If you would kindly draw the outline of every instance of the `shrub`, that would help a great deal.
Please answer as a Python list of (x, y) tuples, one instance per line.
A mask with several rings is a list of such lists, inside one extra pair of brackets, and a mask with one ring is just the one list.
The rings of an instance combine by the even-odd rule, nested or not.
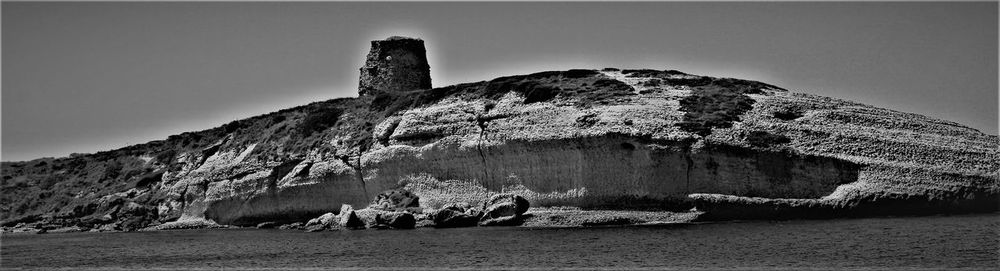
[(134, 187), (139, 188), (145, 188), (150, 186), (161, 181), (164, 171), (157, 171), (148, 173), (139, 177), (135, 183)]
[(580, 78), (592, 77), (601, 74), (593, 70), (579, 69), (572, 69), (561, 73), (562, 76), (573, 79)]
[(590, 127), (596, 124), (600, 120), (596, 113), (588, 113), (588, 114), (578, 117), (575, 121), (579, 126), (584, 127)]
[(642, 86), (647, 87), (655, 87), (660, 86), (661, 82), (661, 80), (659, 79), (654, 79), (656, 78), (643, 82)]
[(115, 160), (110, 161), (106, 162), (103, 174), (103, 179), (114, 179), (118, 177), (121, 173), (123, 166), (119, 161)]
[[(763, 93), (763, 89), (785, 90), (776, 86), (756, 81), (728, 78), (718, 78), (703, 76), (694, 76), (675, 70), (666, 70), (662, 71), (647, 69), (639, 70), (624, 70), (621, 72), (629, 77), (650, 77), (664, 81), (666, 84), (674, 86), (703, 87), (714, 89), (726, 89), (732, 92), (744, 94), (756, 94)], [(685, 76), (682, 78), (675, 78), (678, 76)]]
[(649, 69), (626, 69), (621, 72), (629, 77), (645, 77), (666, 78), (672, 75), (686, 75), (688, 74), (675, 70), (666, 70), (662, 71)]
[(313, 133), (322, 131), (336, 124), (344, 110), (340, 108), (328, 108), (330, 109), (320, 110), (307, 114), (299, 127), (299, 131), (301, 135), (306, 136), (312, 135)]
[(275, 114), (277, 115), (273, 115), (271, 120), (273, 124), (274, 123), (279, 123), (287, 119), (287, 118), (285, 115), (281, 114)]
[(176, 156), (176, 150), (174, 149), (167, 149), (165, 150), (160, 152), (155, 155), (155, 159), (158, 163), (165, 164), (171, 164)]
[(804, 114), (803, 110), (799, 109), (788, 108), (788, 109), (777, 111), (772, 114), (776, 118), (787, 121), (794, 120), (800, 118), (804, 116)]
[(727, 128), (732, 126), (732, 122), (738, 121), (740, 116), (751, 109), (754, 102), (751, 98), (738, 93), (734, 93), (719, 89), (706, 90), (696, 91), (689, 96), (680, 101), (681, 110), (685, 112), (682, 121), (676, 124), (683, 130), (703, 136), (709, 135), (712, 128)]
[(225, 132), (226, 133), (231, 133), (237, 130), (242, 127), (241, 121), (237, 120), (228, 123), (222, 126), (222, 128)]
[(763, 131), (752, 131), (746, 135), (745, 139), (751, 146), (761, 147), (765, 148), (780, 144), (786, 144), (791, 142), (790, 138), (783, 135), (779, 135), (773, 134)]
[(47, 190), (51, 189), (54, 185), (62, 181), (62, 178), (57, 175), (52, 174), (48, 175), (42, 176), (38, 183), (37, 187), (43, 190)]

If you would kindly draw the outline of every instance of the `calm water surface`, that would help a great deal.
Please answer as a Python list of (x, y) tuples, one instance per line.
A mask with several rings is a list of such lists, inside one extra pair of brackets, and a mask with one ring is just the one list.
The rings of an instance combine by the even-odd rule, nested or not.
[(385, 269), (429, 268), (518, 269), (624, 269), (638, 268), (659, 269), (808, 269), (1000, 269), (1000, 214), (977, 215), (768, 222), (739, 222), (660, 227), (576, 228), (571, 229), (487, 228), (341, 231), (310, 233), (298, 231), (264, 230), (196, 230), (122, 233), (89, 233), (30, 235), (3, 235), (0, 246), (0, 266), (4, 269), (75, 269), (285, 269), (294, 268), (350, 269), (358, 267), (375, 267)]

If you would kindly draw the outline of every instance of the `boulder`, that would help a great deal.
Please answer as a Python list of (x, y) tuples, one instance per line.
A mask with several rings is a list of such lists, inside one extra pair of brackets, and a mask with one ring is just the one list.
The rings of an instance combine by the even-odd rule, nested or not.
[(432, 227), (434, 224), (432, 217), (433, 213), (421, 213), (419, 214), (415, 214), (414, 217), (416, 220), (415, 227)]
[(489, 209), (490, 206), (496, 205), (504, 203), (512, 203), (516, 206), (515, 213), (518, 215), (524, 214), (529, 209), (530, 205), (529, 201), (522, 197), (523, 196), (507, 193), (502, 194), (497, 194), (484, 201), (481, 209), (485, 212)]
[(504, 203), (495, 204), (488, 207), (483, 213), (479, 223), (482, 226), (516, 225), (516, 218), (520, 216), (517, 212), (517, 205), (509, 202), (502, 202)]
[(416, 222), (414, 215), (406, 212), (381, 212), (376, 214), (375, 219), (377, 224), (382, 225), (386, 225), (391, 228), (398, 229), (411, 229), (415, 228)]
[(348, 204), (343, 204), (337, 214), (344, 214), (350, 211), (354, 210), (352, 206)]
[(336, 215), (332, 213), (326, 213), (318, 217), (311, 219), (307, 222), (305, 226), (308, 227), (316, 225), (320, 225), (324, 227), (329, 227), (336, 226), (338, 221)]
[(507, 194), (499, 194), (493, 196), (483, 204), (483, 212), (479, 221), (479, 225), (484, 226), (511, 226), (518, 225), (522, 223), (521, 215), (525, 213), (529, 206), (528, 201), (519, 195)]
[(319, 222), (319, 218), (315, 218), (308, 220), (305, 225), (305, 227), (309, 227), (312, 226), (317, 225), (321, 222)]
[(324, 226), (325, 227), (330, 227), (337, 226), (339, 221), (338, 222), (337, 217), (335, 214), (331, 213), (326, 213), (321, 216), (317, 218), (319, 222), (319, 224)]
[(364, 224), (366, 228), (379, 229), (388, 229), (388, 225), (380, 224), (377, 219), (377, 216), (382, 213), (388, 212), (388, 211), (376, 209), (368, 208), (363, 208), (365, 209), (356, 210), (355, 213)]
[(466, 210), (465, 210), (464, 214), (474, 217), (478, 218), (482, 216), (483, 212), (482, 211), (477, 209), (478, 208), (470, 208)]
[(476, 226), (479, 218), (453, 209), (441, 209), (433, 214), (434, 227), (439, 228), (469, 227)]
[(339, 220), (338, 225), (345, 228), (352, 229), (362, 229), (365, 227), (365, 223), (361, 220), (355, 212), (349, 205), (344, 205), (348, 207), (344, 213), (345, 208), (342, 208), (342, 212), (339, 216)]
[(396, 211), (403, 211), (409, 208), (419, 207), (419, 197), (408, 190), (402, 189), (394, 189), (392, 190), (388, 190), (381, 193), (373, 200), (368, 208), (370, 209)]
[(444, 205), (441, 209), (447, 209), (451, 210), (471, 216), (477, 217), (481, 216), (481, 210), (472, 206), (471, 204), (464, 202), (460, 203), (449, 203)]

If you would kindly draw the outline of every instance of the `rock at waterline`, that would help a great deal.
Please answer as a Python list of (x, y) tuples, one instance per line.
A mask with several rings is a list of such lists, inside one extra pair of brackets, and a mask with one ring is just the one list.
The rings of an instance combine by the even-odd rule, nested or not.
[(326, 213), (318, 218), (321, 225), (328, 227), (336, 226), (338, 221), (337, 217), (335, 214), (331, 213)]
[(350, 205), (343, 205), (339, 217), (339, 222), (338, 224), (342, 227), (350, 229), (362, 229), (365, 227), (365, 223), (359, 218), (353, 209)]
[(375, 219), (377, 224), (382, 225), (386, 225), (391, 228), (398, 229), (411, 229), (415, 228), (416, 222), (414, 215), (406, 212), (380, 212), (375, 215)]
[(502, 203), (491, 206), (483, 215), (480, 219), (479, 224), (481, 226), (513, 226), (520, 225), (523, 221), (518, 218), (522, 217), (516, 212), (517, 205), (510, 203)]
[(433, 214), (434, 227), (439, 228), (471, 227), (473, 227), (477, 225), (479, 218), (454, 209), (441, 209)]
[(482, 210), (479, 209), (466, 202), (460, 203), (449, 203), (444, 205), (441, 209), (448, 209), (453, 210), (459, 213), (464, 213), (464, 214), (478, 218), (482, 215)]
[(504, 203), (510, 203), (514, 204), (516, 208), (514, 212), (518, 215), (523, 214), (529, 209), (530, 205), (529, 201), (522, 196), (508, 193), (502, 194), (497, 194), (493, 196), (489, 199), (483, 203), (482, 209), (485, 213), (489, 208), (491, 206), (496, 205)]
[(328, 212), (316, 218), (310, 220), (306, 223), (306, 227), (314, 226), (315, 225), (319, 225), (323, 227), (332, 227), (337, 225), (339, 221), (336, 215), (332, 213)]
[(521, 196), (512, 194), (499, 194), (493, 196), (483, 204), (483, 212), (478, 225), (485, 226), (511, 226), (520, 225), (523, 221), (521, 217), (529, 207), (529, 202)]

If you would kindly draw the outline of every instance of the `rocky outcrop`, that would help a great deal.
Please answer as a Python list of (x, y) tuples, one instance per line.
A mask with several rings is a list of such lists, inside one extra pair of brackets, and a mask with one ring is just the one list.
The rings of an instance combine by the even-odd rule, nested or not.
[[(984, 212), (1000, 209), (990, 202), (1000, 194), (998, 138), (955, 123), (841, 100), (791, 92), (759, 82), (692, 75), (674, 71), (634, 70), (568, 70), (507, 77), (440, 88), (381, 93), (320, 102), (234, 122), (214, 129), (172, 136), (167, 139), (108, 152), (55, 159), (3, 163), (2, 226), (37, 225), (71, 226), (81, 222), (92, 228), (135, 229), (161, 223), (208, 220), (227, 225), (254, 226), (262, 222), (289, 224), (315, 218), (346, 205), (366, 206), (376, 199), (375, 208), (337, 212), (340, 226), (360, 227), (358, 221), (380, 225), (378, 212), (408, 212), (416, 218), (423, 210), (408, 210), (409, 202), (420, 204), (439, 227), (465, 226), (484, 217), (495, 219), (519, 213), (519, 204), (482, 204), (496, 194), (515, 193), (537, 207), (564, 206), (610, 210), (704, 210), (707, 218), (799, 217), (815, 209), (829, 217), (911, 213), (911, 208), (933, 213)], [(470, 211), (441, 207), (447, 202), (466, 202), (483, 209)], [(379, 195), (402, 187), (420, 198), (402, 193)]]
[(381, 212), (376, 214), (375, 219), (377, 225), (395, 229), (411, 229), (415, 228), (416, 224), (416, 220), (413, 214), (405, 212)]
[(472, 227), (478, 225), (478, 222), (482, 213), (480, 211), (472, 209), (468, 204), (453, 204), (455, 203), (446, 205), (432, 214), (432, 218), (434, 223), (434, 227), (441, 228)]
[(518, 225), (523, 222), (521, 217), (528, 209), (530, 205), (528, 201), (521, 196), (510, 194), (496, 194), (483, 203), (483, 212), (479, 224), (483, 226), (509, 226)]
[(327, 228), (332, 227), (339, 224), (339, 220), (334, 213), (326, 213), (316, 218), (312, 219), (307, 222), (305, 226), (308, 227), (312, 226), (317, 225), (323, 228)]
[(339, 217), (338, 224), (341, 227), (349, 229), (357, 229), (364, 228), (365, 224), (357, 215), (353, 209), (350, 205), (343, 205), (338, 214)]
[[(148, 228), (146, 229), (159, 230), (171, 230), (194, 229), (222, 228), (224, 228), (227, 226), (217, 224), (213, 221), (200, 219), (190, 219), (192, 220), (174, 221), (165, 223)], [(101, 229), (103, 231), (107, 231), (111, 229)]]

